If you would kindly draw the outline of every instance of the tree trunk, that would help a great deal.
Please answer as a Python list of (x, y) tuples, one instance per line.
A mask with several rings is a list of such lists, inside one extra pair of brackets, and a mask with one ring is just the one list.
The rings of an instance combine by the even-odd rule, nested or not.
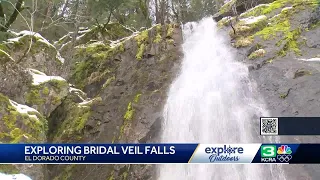
[(161, 0), (160, 7), (160, 14), (161, 12), (160, 17), (160, 23), (163, 24), (165, 23), (166, 15), (166, 4), (167, 0)]
[(18, 0), (16, 3), (14, 12), (12, 14), (9, 19), (5, 24), (3, 28), (2, 26), (0, 29), (0, 31), (7, 31), (11, 25), (16, 19), (22, 9), (22, 7), (24, 0)]
[(179, 21), (179, 15), (177, 11), (174, 6), (173, 0), (171, 0), (171, 8), (176, 21), (177, 22), (179, 23), (180, 19)]
[(180, 13), (180, 21), (183, 23), (187, 22), (186, 21), (186, 10), (187, 8), (185, 0), (178, 0), (178, 2), (180, 6), (179, 15)]
[(72, 17), (72, 20), (74, 24), (75, 31), (74, 31), (75, 33), (73, 35), (73, 44), (74, 44), (76, 39), (78, 35), (79, 28), (79, 24), (77, 20), (78, 11), (79, 7), (79, 1), (81, 0), (77, 0), (75, 5), (75, 9), (74, 13)]
[(155, 10), (156, 22), (158, 25), (161, 21), (160, 20), (159, 13), (158, 0), (155, 0)]
[(140, 10), (141, 10), (144, 17), (147, 23), (146, 24), (147, 27), (150, 27), (151, 25), (151, 21), (149, 16), (148, 1), (150, 0), (146, 0), (142, 1), (144, 0), (139, 0), (139, 2)]
[(113, 16), (120, 24), (124, 25), (125, 24), (125, 20), (124, 17), (122, 17), (121, 13), (118, 12), (114, 10), (110, 10)]
[(0, 4), (0, 16), (1, 18), (5, 18), (5, 15), (3, 9), (1, 2), (2, 3), (1, 1)]

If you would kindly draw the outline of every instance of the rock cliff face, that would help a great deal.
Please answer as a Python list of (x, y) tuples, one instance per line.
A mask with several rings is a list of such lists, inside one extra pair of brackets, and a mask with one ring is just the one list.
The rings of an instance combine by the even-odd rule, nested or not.
[[(74, 58), (77, 62), (71, 73), (70, 81), (84, 91), (78, 94), (74, 90), (59, 107), (53, 112), (50, 127), (54, 127), (51, 132), (53, 142), (96, 142), (100, 143), (113, 142), (152, 142), (160, 128), (162, 107), (166, 98), (166, 91), (178, 69), (180, 57), (181, 30), (177, 27), (172, 25), (166, 26), (156, 26), (148, 30), (142, 32), (109, 44), (104, 44), (96, 42), (76, 47)], [(94, 179), (109, 178), (119, 179), (122, 178), (137, 179), (150, 176), (152, 172), (148, 166), (135, 166), (131, 165), (115, 166), (102, 165), (74, 166), (61, 166), (49, 167), (54, 177), (61, 178), (68, 177), (72, 179), (87, 176)]]
[[(267, 4), (261, 4), (243, 13), (238, 17), (239, 21), (236, 21), (236, 17), (227, 16), (223, 18), (218, 22), (218, 26), (223, 30), (229, 33), (232, 46), (237, 50), (239, 59), (238, 60), (247, 64), (249, 69), (251, 78), (256, 82), (257, 88), (265, 102), (271, 116), (278, 117), (306, 117), (319, 116), (319, 107), (320, 103), (319, 88), (318, 83), (320, 79), (319, 73), (320, 67), (320, 51), (319, 47), (320, 41), (320, 2), (317, 0), (278, 0)], [(292, 179), (320, 179), (317, 167), (309, 165), (301, 166), (284, 167), (284, 172), (291, 172), (286, 175)], [(291, 136), (289, 137), (281, 137), (281, 142), (312, 143), (319, 142), (318, 138), (313, 136)], [(230, 21), (232, 21), (236, 34), (230, 26)], [(259, 120), (255, 123), (259, 126)]]
[[(135, 33), (117, 23), (82, 31), (76, 40), (72, 41), (72, 32), (53, 45), (48, 42), (40, 35), (25, 31), (18, 33), (0, 45), (0, 69), (0, 101), (2, 105), (0, 111), (0, 141), (7, 143), (30, 142), (48, 142), (67, 143), (88, 142), (105, 143), (128, 142), (154, 142), (160, 128), (162, 116), (161, 112), (166, 98), (166, 92), (179, 68), (181, 56), (180, 46), (182, 39), (180, 27), (173, 24), (163, 26), (157, 25), (149, 29)], [(97, 165), (76, 166), (72, 165), (32, 166), (5, 165), (0, 167), (1, 172), (11, 173), (20, 172), (38, 180), (45, 179), (76, 179), (86, 177), (93, 179), (128, 179), (150, 178), (153, 172), (151, 166), (139, 166), (127, 165), (119, 166), (107, 165), (103, 166)]]
[[(319, 1), (315, 0), (277, 0), (268, 4), (261, 4), (243, 13), (238, 17), (239, 21), (235, 23), (235, 17), (226, 17), (218, 22), (219, 26), (229, 30), (229, 34), (232, 39), (232, 45), (237, 48), (240, 56), (244, 62), (248, 64), (252, 77), (256, 80), (260, 90), (270, 110), (274, 116), (315, 116), (319, 115), (318, 107), (319, 91), (317, 85), (319, 80), (320, 35), (319, 37), (320, 29), (319, 23), (320, 17), (320, 12)], [(233, 22), (236, 33), (231, 29), (226, 28), (229, 24), (228, 20)]]
[[(0, 44), (0, 142), (7, 143), (30, 142), (50, 142), (73, 143), (82, 142), (111, 143), (130, 142), (137, 143), (156, 142), (162, 119), (162, 108), (166, 99), (168, 87), (179, 71), (181, 56), (181, 48), (182, 36), (180, 27), (176, 25), (157, 25), (141, 32), (134, 32), (116, 23), (82, 30), (74, 41), (74, 33), (69, 33), (53, 45), (40, 35), (25, 31), (10, 34), (11, 38)], [(238, 18), (230, 16), (231, 4), (223, 6), (219, 15), (218, 27), (229, 33), (232, 44), (239, 54), (240, 60), (248, 65), (251, 77), (257, 81), (258, 88), (265, 100), (273, 116), (319, 116), (318, 110), (320, 95), (318, 85), (319, 80), (320, 60), (320, 13), (319, 2), (315, 0), (283, 0), (269, 1), (258, 1), (266, 4), (261, 4), (246, 12), (239, 1), (230, 1), (230, 3), (239, 3), (238, 10), (243, 12)], [(36, 165), (32, 166), (20, 165), (0, 165), (0, 172), (11, 173), (24, 173), (36, 180), (49, 179), (154, 179), (155, 167), (148, 165), (52, 165), (48, 166)], [(235, 31), (230, 27), (230, 20), (234, 27)], [(304, 137), (308, 141), (313, 139)]]

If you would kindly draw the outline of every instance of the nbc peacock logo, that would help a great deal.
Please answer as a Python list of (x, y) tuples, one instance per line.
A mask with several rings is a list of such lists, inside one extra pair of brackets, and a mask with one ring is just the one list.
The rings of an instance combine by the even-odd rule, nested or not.
[(288, 163), (292, 158), (292, 152), (291, 148), (287, 145), (280, 145), (282, 146), (278, 147), (277, 154), (277, 159), (282, 163)]
[(282, 146), (278, 147), (277, 154), (291, 154), (292, 153), (291, 148), (287, 145), (280, 145)]

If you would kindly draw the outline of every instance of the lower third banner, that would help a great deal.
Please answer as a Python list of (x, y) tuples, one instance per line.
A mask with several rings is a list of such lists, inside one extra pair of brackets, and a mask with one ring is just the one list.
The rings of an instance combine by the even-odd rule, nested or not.
[(154, 164), (179, 163), (183, 164), (188, 163), (236, 163), (240, 164), (259, 163), (286, 163), (284, 164), (320, 163), (320, 144), (0, 144), (0, 164)]

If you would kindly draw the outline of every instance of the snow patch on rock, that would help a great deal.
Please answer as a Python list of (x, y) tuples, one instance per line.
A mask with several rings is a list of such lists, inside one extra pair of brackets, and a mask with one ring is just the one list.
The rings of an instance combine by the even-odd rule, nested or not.
[(32, 180), (31, 178), (23, 174), (14, 174), (10, 175), (8, 174), (0, 173), (0, 179), (3, 180)]
[(300, 59), (298, 60), (307, 61), (314, 61), (312, 62), (320, 61), (320, 58), (312, 58), (308, 59)]
[(65, 61), (65, 60), (61, 55), (58, 50), (57, 53), (56, 58), (62, 63), (66, 62)]
[(286, 10), (292, 9), (294, 7), (286, 7), (282, 9), (281, 12), (285, 11)]
[(255, 23), (260, 21), (264, 19), (266, 19), (268, 18), (264, 15), (262, 15), (257, 17), (251, 16), (250, 17), (241, 19), (240, 21), (242, 21), (247, 25)]
[(10, 103), (19, 113), (24, 114), (28, 114), (30, 118), (31, 117), (37, 119), (39, 118), (35, 115), (30, 115), (29, 112), (32, 112), (39, 113), (38, 111), (30, 107), (25, 105), (19, 104), (11, 100), (9, 100)]
[(48, 76), (45, 74), (37, 70), (33, 69), (29, 69), (30, 74), (33, 76), (33, 85), (39, 85), (43, 83), (47, 82), (51, 80), (53, 80), (66, 81), (66, 80), (59, 76)]
[(268, 7), (271, 5), (269, 4), (260, 4), (256, 6), (240, 14), (240, 17), (242, 17), (246, 15), (246, 14), (251, 12), (261, 7)]

